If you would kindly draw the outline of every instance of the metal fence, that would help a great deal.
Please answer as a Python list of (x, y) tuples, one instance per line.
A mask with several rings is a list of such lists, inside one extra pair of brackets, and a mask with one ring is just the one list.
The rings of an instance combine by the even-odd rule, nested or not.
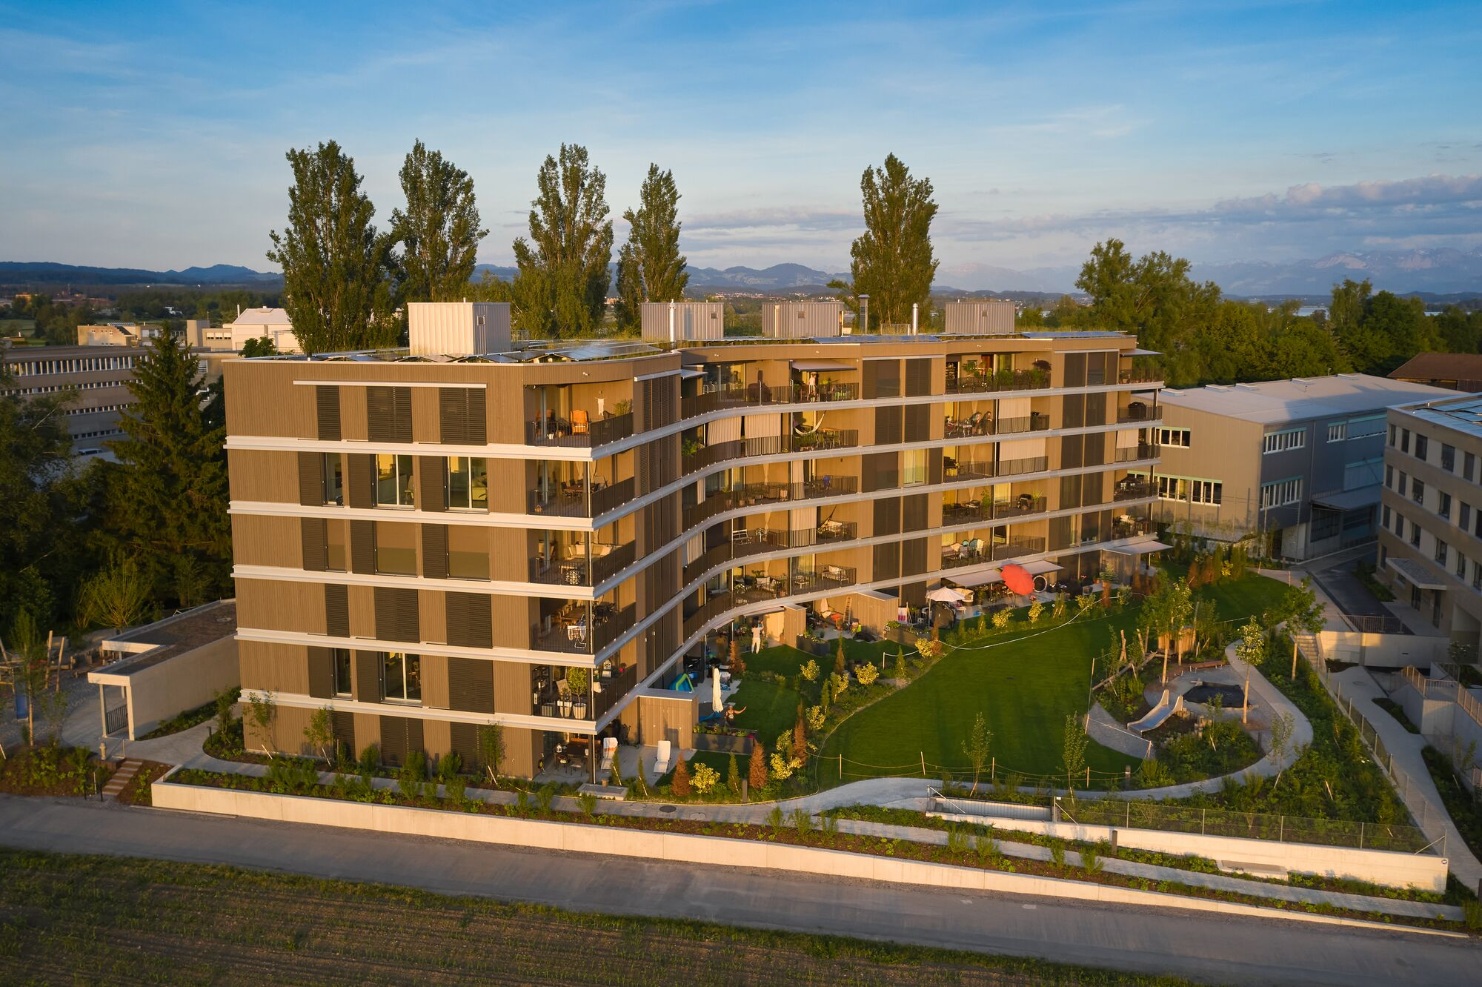
[(1102, 825), (1351, 848), (1419, 852), (1431, 844), (1422, 830), (1410, 825), (1353, 822), (1170, 805), (1145, 801), (1098, 800), (1078, 803), (1072, 808), (1062, 807), (1062, 814), (1078, 824)]

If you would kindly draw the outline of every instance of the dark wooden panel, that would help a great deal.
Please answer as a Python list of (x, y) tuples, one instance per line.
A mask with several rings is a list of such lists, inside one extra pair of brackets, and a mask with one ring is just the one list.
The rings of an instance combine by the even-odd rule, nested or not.
[(349, 636), (348, 586), (340, 584), (326, 584), (324, 588), (326, 619), (326, 632), (328, 636), (344, 638)]
[(928, 471), (929, 477), (928, 482), (932, 484), (941, 484), (944, 479), (943, 448), (933, 448), (928, 451)]
[(1090, 426), (1106, 425), (1107, 405), (1107, 396), (1105, 392), (1098, 392), (1085, 395), (1085, 425)]
[(382, 657), (380, 652), (368, 651), (355, 651), (354, 656), (354, 682), (355, 692), (354, 699), (359, 702), (378, 703), (382, 701), (381, 669)]
[(369, 440), (375, 442), (412, 442), (411, 388), (400, 387), (372, 386), (367, 388), (367, 435)]
[(327, 543), (327, 523), (325, 518), (301, 518), (301, 535), (303, 568), (307, 571), (328, 571)]
[(367, 454), (350, 454), (346, 456), (347, 466), (347, 477), (349, 506), (355, 508), (370, 508), (375, 506), (375, 456)]
[(474, 659), (451, 657), (448, 659), (449, 709), (473, 712), (493, 712), (495, 708), (493, 671), (491, 662)]
[(904, 577), (923, 574), (926, 570), (927, 544), (926, 538), (909, 540), (902, 543), (901, 564), (900, 575)]
[(900, 360), (881, 360), (871, 359), (862, 362), (862, 398), (899, 397), (901, 392), (900, 369)]
[(928, 405), (912, 405), (904, 408), (904, 441), (909, 442), (921, 442), (928, 441), (931, 437), (931, 427), (930, 422), (934, 406)]
[(905, 361), (905, 396), (925, 396), (931, 394), (931, 358), (923, 359), (909, 359)]
[(453, 646), (487, 648), (492, 646), (492, 615), (491, 600), (489, 595), (451, 592), (446, 594), (447, 624), (448, 643)]
[(316, 698), (330, 698), (333, 694), (334, 678), (333, 657), (331, 649), (311, 646), (307, 650), (309, 695)]
[(374, 587), (374, 596), (377, 638), (389, 641), (415, 642), (420, 641), (418, 595), (415, 589), (383, 587)]
[(900, 574), (900, 545), (897, 541), (885, 544), (873, 546), (873, 580), (897, 578)]
[(447, 510), (447, 460), (443, 457), (425, 457), (418, 457), (419, 476), (421, 489), (419, 502), (422, 510), (439, 512)]
[(468, 723), (453, 722), (449, 725), (450, 733), (450, 751), (458, 755), (465, 771), (483, 767), (478, 761), (477, 725)]
[(423, 571), (424, 577), (443, 579), (448, 577), (448, 526), (439, 524), (423, 524), (421, 527), (422, 541)]
[(902, 440), (902, 408), (898, 406), (883, 406), (875, 408), (875, 445), (899, 444)]
[(346, 750), (352, 758), (358, 753), (355, 740), (354, 717), (353, 713), (342, 711), (333, 711), (332, 716), (332, 724), (335, 742)]
[(486, 443), (487, 421), (485, 394), (483, 389), (459, 388), (439, 388), (439, 409), (440, 441), (445, 444), (482, 445)]
[(1073, 508), (1081, 506), (1082, 478), (1080, 474), (1060, 477), (1060, 493), (1057, 508), (1062, 509)]
[(861, 474), (860, 487), (863, 492), (869, 492), (886, 489), (896, 489), (899, 485), (899, 454), (895, 452), (865, 454), (861, 456)]
[(375, 572), (375, 529), (373, 521), (356, 519), (350, 521), (351, 571), (356, 573), (371, 574)]
[(322, 506), (325, 502), (324, 491), (323, 454), (315, 452), (298, 452), (299, 504), (309, 506)]
[(884, 498), (873, 501), (873, 523), (872, 534), (878, 536), (899, 534), (901, 530), (901, 502), (899, 498)]
[(317, 436), (319, 440), (336, 441), (341, 440), (340, 387), (319, 384), (316, 389)]
[(1061, 456), (1060, 469), (1080, 468), (1083, 464), (1084, 446), (1084, 437), (1080, 435), (1062, 436), (1061, 445)]
[(928, 520), (928, 497), (924, 494), (917, 494), (903, 497), (901, 503), (901, 531), (905, 533), (923, 532), (927, 528)]
[(1082, 427), (1085, 423), (1085, 394), (1068, 394), (1063, 397), (1062, 408), (1062, 427)]
[(1065, 353), (1064, 358), (1064, 378), (1059, 386), (1066, 387), (1082, 387), (1086, 385), (1087, 367), (1087, 355), (1083, 353)]

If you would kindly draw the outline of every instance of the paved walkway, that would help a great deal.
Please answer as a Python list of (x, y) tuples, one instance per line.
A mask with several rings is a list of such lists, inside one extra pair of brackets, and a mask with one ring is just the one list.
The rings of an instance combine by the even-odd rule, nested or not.
[(1080, 901), (894, 885), (725, 867), (552, 852), (136, 808), (125, 810), (98, 802), (0, 797), (0, 845), (58, 852), (77, 850), (252, 868), (537, 903), (587, 912), (685, 919), (950, 948), (1243, 985), (1319, 984), (1346, 987), (1475, 983), (1482, 950), (1475, 940), (1439, 937), (1410, 931), (1363, 929), (1171, 910), (1131, 909)]

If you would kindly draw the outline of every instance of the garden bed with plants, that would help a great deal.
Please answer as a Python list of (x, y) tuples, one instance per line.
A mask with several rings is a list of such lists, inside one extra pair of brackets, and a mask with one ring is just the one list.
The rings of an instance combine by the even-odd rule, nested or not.
[(1422, 752), (1429, 773), (1456, 828), (1475, 857), (1482, 859), (1482, 806), (1477, 795), (1466, 790), (1457, 777), (1454, 767), (1448, 757), (1434, 747), (1426, 746)]
[(17, 795), (90, 797), (98, 793), (113, 774), (114, 766), (84, 748), (43, 745), (10, 750), (0, 765), (0, 792)]
[(438, 799), (430, 783), (399, 785), (398, 790), (372, 789), (363, 779), (338, 777), (333, 785), (321, 785), (312, 769), (293, 777), (285, 769), (266, 778), (219, 774), (185, 768), (171, 777), (166, 783), (369, 802), (425, 809), (486, 814), (560, 822), (574, 822), (617, 828), (767, 842), (1049, 878), (1084, 881), (1137, 890), (1208, 899), (1286, 911), (1298, 911), (1424, 927), (1458, 930), (1460, 924), (1434, 919), (1412, 919), (1309, 903), (1297, 904), (1253, 895), (1108, 873), (1100, 865), (1110, 845), (1088, 844), (1081, 850), (1082, 865), (1007, 857), (995, 837), (985, 830), (974, 836), (968, 827), (949, 828), (945, 845), (839, 832), (837, 815), (814, 816), (799, 809), (789, 814), (775, 806), (765, 825), (605, 814), (594, 796), (580, 796), (576, 812), (555, 807), (552, 790), (543, 789), (532, 800), (522, 792), (514, 804), (493, 804), (470, 798), (460, 789)]
[(1373, 699), (1374, 704), (1398, 721), (1409, 733), (1418, 735), (1421, 730), (1411, 721), (1401, 705), (1388, 698)]

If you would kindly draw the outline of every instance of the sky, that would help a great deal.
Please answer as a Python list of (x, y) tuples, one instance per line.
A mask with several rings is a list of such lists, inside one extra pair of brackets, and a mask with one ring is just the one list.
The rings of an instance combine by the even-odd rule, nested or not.
[(672, 170), (681, 193), (682, 246), (692, 267), (801, 263), (828, 271), (847, 271), (850, 242), (862, 231), (859, 179), (892, 152), (935, 187), (938, 283), (991, 288), (998, 271), (1077, 267), (1094, 243), (1117, 236), (1135, 253), (1161, 249), (1200, 263), (1311, 258), (1336, 252), (1482, 246), (1482, 4), (1322, 2), (933, 3), (607, 2), (593, 3), (66, 2), (0, 3), (0, 259), (165, 269), (228, 262), (268, 271), (269, 231), (284, 227), (290, 176), (285, 151), (336, 139), (354, 159), (383, 226), (402, 200), (396, 172), (418, 138), (471, 174), (486, 227), (480, 261), (512, 264), (511, 241), (524, 233), (538, 165), (564, 142), (583, 144), (605, 176), (619, 243), (650, 161)]

